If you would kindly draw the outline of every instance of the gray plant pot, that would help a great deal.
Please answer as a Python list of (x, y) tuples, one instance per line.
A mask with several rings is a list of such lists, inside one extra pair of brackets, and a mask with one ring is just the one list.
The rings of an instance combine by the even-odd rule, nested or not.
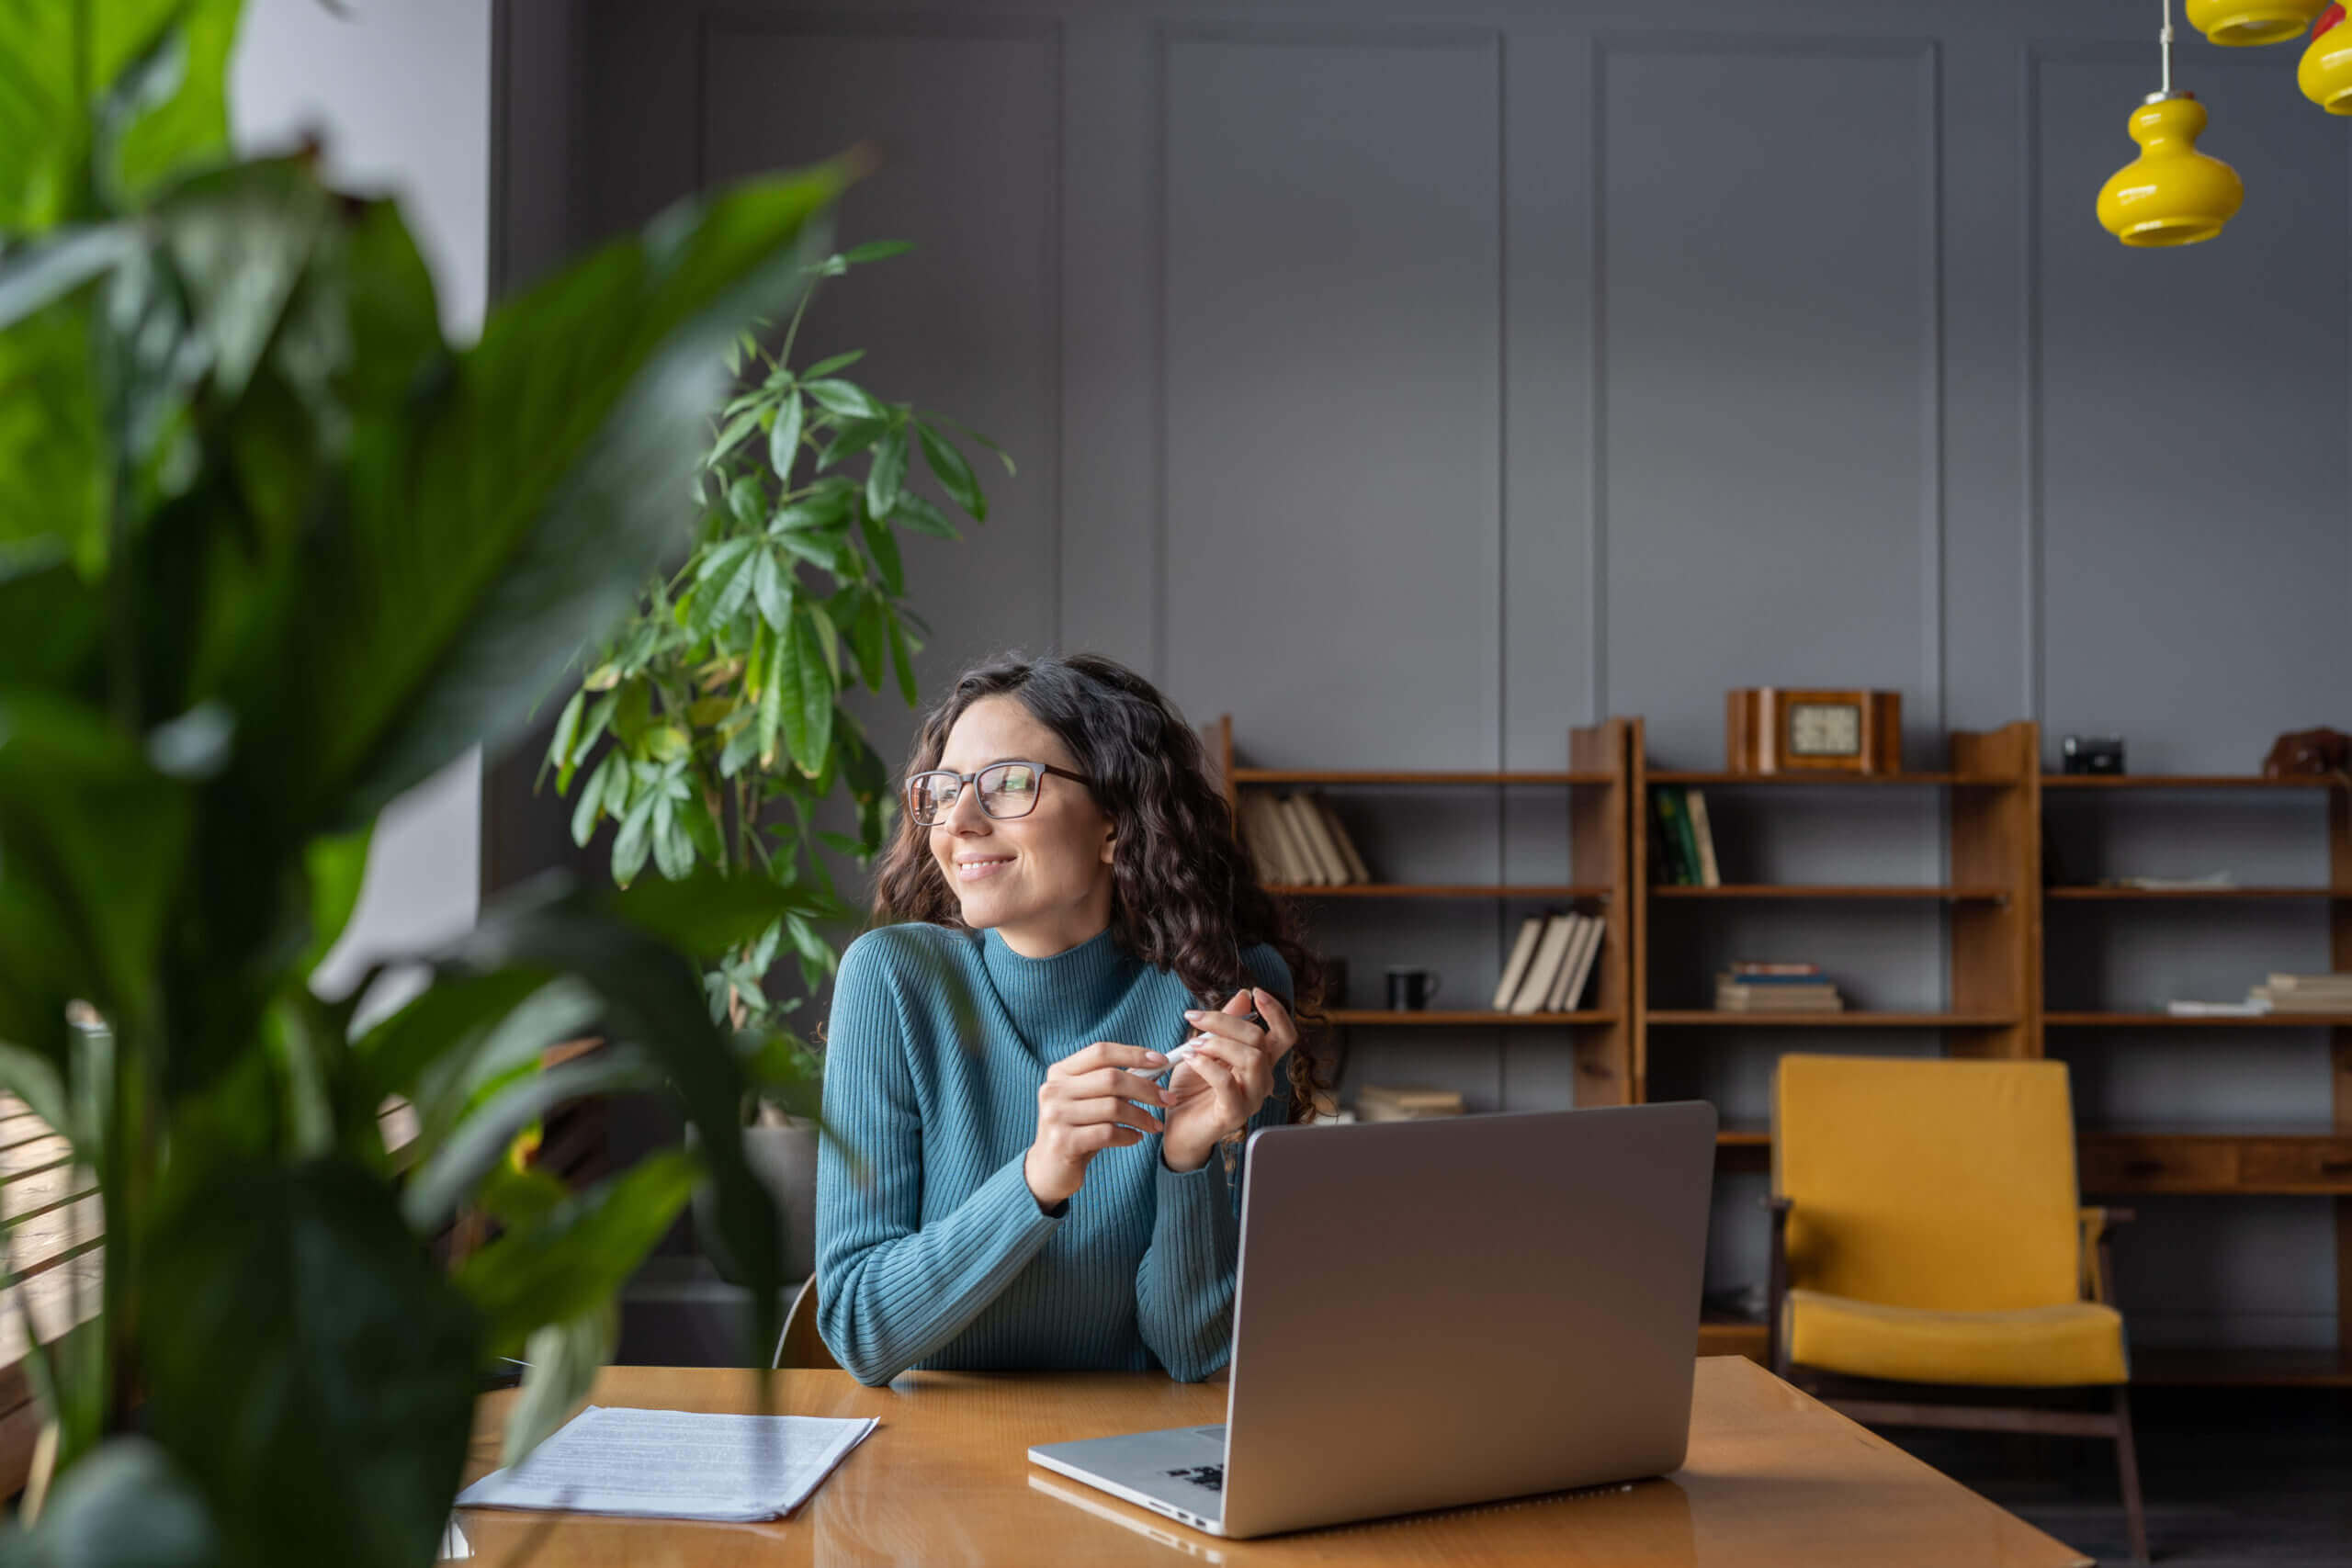
[[(746, 1156), (753, 1170), (773, 1194), (780, 1210), (785, 1281), (789, 1285), (811, 1277), (814, 1267), (814, 1207), (818, 1140), (816, 1122), (788, 1117), (783, 1125), (753, 1125), (741, 1130)], [(732, 1283), (744, 1283), (742, 1274), (726, 1250), (717, 1224), (713, 1193), (707, 1186), (696, 1189), (692, 1202), (698, 1245), (723, 1278)]]

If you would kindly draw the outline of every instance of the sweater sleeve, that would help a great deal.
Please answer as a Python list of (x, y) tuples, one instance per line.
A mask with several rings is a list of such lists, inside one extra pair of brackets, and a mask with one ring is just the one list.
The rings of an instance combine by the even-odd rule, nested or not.
[[(1238, 1158), (1228, 1177), (1223, 1152), (1216, 1151), (1199, 1169), (1179, 1174), (1156, 1158), (1156, 1203), (1153, 1236), (1138, 1267), (1136, 1283), (1137, 1325), (1142, 1339), (1175, 1381), (1196, 1382), (1211, 1376), (1229, 1359), (1237, 1277), (1242, 1164)], [(1293, 993), (1288, 967), (1270, 947), (1253, 951), (1251, 966), (1262, 985), (1290, 1005)], [(1278, 1063), (1274, 1092), (1247, 1123), (1245, 1134), (1287, 1122), (1290, 1098)]]
[(921, 1113), (907, 1058), (912, 1033), (886, 956), (868, 935), (843, 955), (829, 1020), (822, 1114), (830, 1134), (820, 1146), (816, 1209), (820, 1333), (837, 1360), (862, 1383), (878, 1386), (929, 1356), (959, 1333), (1034, 1258), (1061, 1221), (1043, 1212), (1027, 1185), (1019, 1156), (997, 1169), (952, 1213), (922, 1225), (922, 1158)]

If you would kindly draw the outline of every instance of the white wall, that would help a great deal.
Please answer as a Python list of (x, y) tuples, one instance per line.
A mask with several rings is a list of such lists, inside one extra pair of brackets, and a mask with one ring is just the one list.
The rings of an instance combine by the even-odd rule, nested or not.
[[(478, 333), (488, 297), (492, 0), (342, 0), (343, 17), (315, 0), (248, 0), (232, 66), (232, 130), (242, 149), (257, 152), (285, 147), (310, 131), (323, 141), (331, 179), (347, 189), (395, 192), (436, 278), (445, 328), (460, 340)], [(424, 946), (470, 927), (479, 904), (481, 758), (475, 751), (393, 803), (380, 818), (357, 913), (312, 982), (327, 995), (342, 992), (376, 958)]]

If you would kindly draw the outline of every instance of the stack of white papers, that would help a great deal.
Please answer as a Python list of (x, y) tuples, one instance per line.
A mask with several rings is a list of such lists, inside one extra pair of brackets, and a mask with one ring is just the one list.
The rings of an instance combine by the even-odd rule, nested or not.
[(732, 1521), (765, 1520), (790, 1514), (876, 1425), (876, 1420), (707, 1414), (591, 1405), (517, 1464), (492, 1473), (460, 1493), (458, 1506), (552, 1509), (635, 1517)]

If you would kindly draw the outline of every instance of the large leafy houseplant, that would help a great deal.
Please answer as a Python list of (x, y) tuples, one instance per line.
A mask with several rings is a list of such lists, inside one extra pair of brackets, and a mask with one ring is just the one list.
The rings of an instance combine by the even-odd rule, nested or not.
[[(610, 1343), (612, 1293), (707, 1175), (729, 1246), (753, 1280), (758, 1336), (776, 1320), (776, 1219), (743, 1159), (736, 1107), (782, 1067), (775, 1040), (713, 1026), (689, 953), (716, 951), (817, 901), (769, 877), (650, 883), (624, 893), (539, 884), (490, 903), (471, 934), (424, 958), (431, 985), (378, 1023), (355, 1027), (360, 998), (318, 998), (307, 980), (353, 908), (376, 811), (470, 746), (514, 740), (579, 646), (608, 629), (673, 541), (729, 343), (757, 313), (788, 309), (816, 256), (842, 169), (754, 182), (678, 209), (500, 304), (471, 347), (444, 340), (432, 282), (395, 205), (329, 190), (309, 157), (230, 161), (221, 83), (237, 0), (0, 0), (0, 1082), (62, 1133), (101, 1185), (107, 1229), (101, 1311), (28, 1356), (48, 1430), (21, 1527), (0, 1529), (0, 1556), (43, 1562), (419, 1564), (430, 1561), (460, 1473), (481, 1369), (519, 1350), (534, 1364), (508, 1442), (522, 1448), (560, 1420)], [(663, 1152), (576, 1194), (508, 1160), (520, 1134), (571, 1097), (617, 1089), (671, 1094), (701, 1133), (698, 1155)], [(500, 1233), (451, 1273), (431, 1243), (461, 1202), (494, 1215)], [(419, 1135), (389, 1152), (377, 1116), (391, 1096), (414, 1106)], [(543, 1045), (594, 1031), (605, 1048), (542, 1070)]]
[[(791, 363), (810, 295), (804, 294), (775, 350), (746, 331), (727, 354), (735, 393), (714, 415), (712, 443), (693, 487), (692, 550), (680, 567), (651, 581), (560, 714), (546, 757), (560, 794), (578, 786), (571, 826), (583, 848), (605, 818), (616, 823), (609, 861), (614, 882), (627, 888), (650, 863), (664, 878), (687, 877), (699, 867), (751, 872), (828, 900), (820, 913), (788, 912), (750, 940), (710, 954), (706, 984), (714, 1019), (777, 1032), (806, 997), (772, 994), (767, 976), (784, 951), (795, 955), (803, 987), (812, 993), (839, 964), (821, 916), (845, 917), (819, 844), (870, 865), (894, 820), (888, 767), (839, 699), (858, 679), (876, 694), (890, 678), (910, 708), (919, 698), (911, 660), (929, 627), (908, 605), (899, 531), (952, 540), (962, 536), (948, 511), (917, 489), (925, 469), (949, 507), (983, 523), (988, 499), (951, 429), (989, 449), (1012, 473), (1012, 460), (986, 437), (908, 402), (885, 400), (844, 376), (864, 351), (838, 352), (800, 367)], [(905, 252), (904, 243), (881, 242), (827, 257), (812, 270), (821, 277)], [(854, 836), (816, 827), (818, 808), (841, 789), (854, 807)]]

